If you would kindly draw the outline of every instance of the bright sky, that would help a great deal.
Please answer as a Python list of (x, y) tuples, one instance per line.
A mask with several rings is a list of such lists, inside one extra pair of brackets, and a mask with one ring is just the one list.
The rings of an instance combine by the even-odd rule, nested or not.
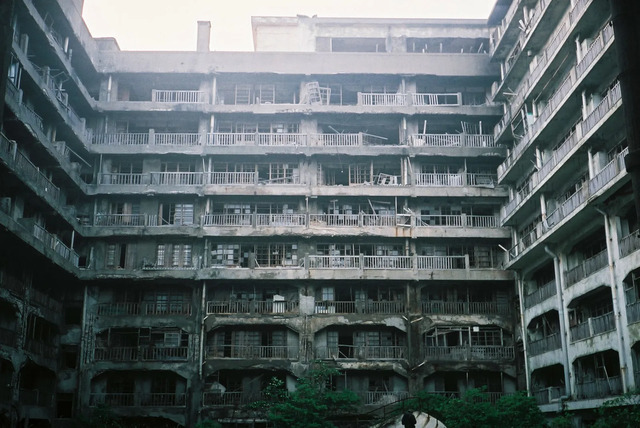
[(197, 20), (212, 21), (211, 49), (221, 51), (253, 51), (251, 16), (290, 16), (303, 15), (325, 17), (421, 18), (487, 18), (496, 0), (85, 0), (83, 14), (86, 23), (93, 37), (115, 37), (123, 50), (196, 50)]

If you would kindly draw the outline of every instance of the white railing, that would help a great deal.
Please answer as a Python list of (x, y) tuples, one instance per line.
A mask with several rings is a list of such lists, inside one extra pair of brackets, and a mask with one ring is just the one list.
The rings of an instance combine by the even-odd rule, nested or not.
[(175, 103), (206, 103), (207, 101), (206, 93), (204, 91), (192, 90), (162, 90), (152, 89), (152, 102)]
[(584, 120), (581, 125), (583, 135), (586, 135), (604, 116), (610, 112), (617, 102), (621, 100), (621, 95), (620, 84), (618, 81), (607, 93), (598, 105)]
[(207, 145), (214, 146), (222, 146), (245, 145), (255, 145), (256, 139), (256, 133), (245, 133), (223, 132), (216, 132), (207, 134)]
[(343, 269), (360, 268), (361, 266), (359, 256), (344, 256), (338, 255), (334, 256), (314, 255), (309, 255), (308, 257), (310, 269)]
[(94, 134), (93, 136), (92, 143), (98, 145), (145, 145), (149, 144), (149, 133), (113, 133), (109, 134)]
[(412, 146), (437, 147), (495, 147), (495, 143), (493, 134), (413, 134), (411, 137)]
[(201, 225), (206, 226), (252, 226), (253, 222), (253, 214), (205, 214), (202, 217)]
[(258, 133), (258, 145), (263, 146), (301, 146), (306, 145), (306, 134), (296, 133)]
[(363, 256), (364, 265), (364, 269), (412, 269), (412, 260), (411, 256), (395, 256), (391, 255), (385, 256), (367, 256)]
[(102, 173), (101, 175), (100, 184), (105, 185), (135, 185), (148, 184), (148, 175), (141, 173)]
[(462, 93), (412, 93), (412, 101), (413, 105), (420, 106), (458, 106), (462, 105)]
[(418, 256), (417, 263), (418, 263), (417, 268), (420, 270), (441, 270), (466, 269), (466, 256)]
[(211, 172), (207, 173), (208, 177), (208, 184), (217, 185), (238, 185), (257, 184), (257, 172)]
[(403, 106), (407, 105), (407, 94), (401, 93), (364, 93), (358, 92), (358, 105), (371, 106), (375, 105), (386, 106)]
[(202, 172), (150, 172), (151, 184), (158, 185), (190, 186), (195, 185), (202, 185), (204, 176)]
[(343, 133), (341, 134), (311, 134), (309, 137), (312, 145), (325, 146), (337, 147), (338, 146), (342, 147), (345, 146), (362, 146), (362, 134), (358, 133)]
[(346, 215), (348, 214), (309, 214), (309, 222), (311, 226), (334, 226), (359, 227), (359, 216), (356, 214)]
[(197, 146), (201, 145), (201, 134), (197, 133), (153, 133), (153, 144), (158, 145), (165, 145), (188, 146)]
[(144, 226), (146, 223), (146, 214), (103, 214), (97, 213), (94, 218), (94, 226)]
[(437, 187), (441, 186), (456, 187), (460, 187), (464, 185), (462, 173), (416, 173), (416, 186), (422, 186)]
[(256, 226), (306, 226), (306, 214), (295, 213), (297, 214), (256, 214)]

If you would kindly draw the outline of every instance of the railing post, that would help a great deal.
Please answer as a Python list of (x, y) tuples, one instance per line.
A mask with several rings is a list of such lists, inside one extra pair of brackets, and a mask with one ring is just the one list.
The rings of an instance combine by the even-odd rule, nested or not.
[(155, 145), (155, 130), (152, 128), (150, 128), (149, 131), (148, 145), (150, 146)]
[(464, 256), (465, 270), (469, 270), (470, 268), (470, 259), (469, 254), (465, 254)]

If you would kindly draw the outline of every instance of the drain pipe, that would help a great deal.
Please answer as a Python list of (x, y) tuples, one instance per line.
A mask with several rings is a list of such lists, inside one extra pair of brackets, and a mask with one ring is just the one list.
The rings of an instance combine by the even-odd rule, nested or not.
[(516, 282), (518, 290), (519, 302), (519, 313), (521, 329), (521, 333), (523, 341), (524, 359), (526, 376), (525, 377), (526, 385), (526, 389), (530, 397), (531, 395), (531, 389), (529, 371), (529, 367), (527, 355), (528, 355), (527, 348), (528, 350), (527, 339), (527, 331), (525, 323), (524, 312), (524, 305), (523, 280), (519, 276), (517, 272), (515, 272), (516, 276)]
[(620, 367), (623, 391), (624, 393), (628, 392), (627, 377), (627, 360), (625, 351), (626, 347), (624, 344), (624, 337), (622, 329), (623, 325), (619, 308), (618, 291), (618, 287), (615, 274), (615, 267), (613, 257), (612, 244), (612, 239), (609, 227), (609, 215), (604, 211), (597, 207), (594, 207), (596, 211), (604, 216), (605, 236), (606, 236), (609, 279), (611, 285), (614, 313), (615, 326), (618, 339), (619, 351)]
[(565, 319), (565, 309), (563, 293), (562, 292), (564, 288), (564, 277), (561, 270), (559, 257), (545, 245), (544, 250), (547, 254), (553, 258), (554, 268), (554, 275), (556, 279), (556, 287), (557, 299), (561, 316), (559, 317), (561, 333), (561, 342), (564, 364), (564, 368), (565, 396), (571, 396), (572, 387), (570, 381), (570, 369), (568, 353), (567, 331)]

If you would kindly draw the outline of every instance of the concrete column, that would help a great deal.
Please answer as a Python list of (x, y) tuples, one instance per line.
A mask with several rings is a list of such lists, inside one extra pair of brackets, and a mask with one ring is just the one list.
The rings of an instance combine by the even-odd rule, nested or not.
[(564, 278), (562, 265), (565, 257), (552, 252), (546, 245), (544, 248), (545, 252), (553, 258), (554, 266), (554, 274), (556, 286), (556, 294), (557, 306), (559, 314), (559, 322), (562, 352), (565, 389), (565, 395), (570, 396), (575, 387), (571, 383), (572, 379), (575, 379), (570, 363), (568, 353), (568, 337), (569, 333), (567, 327), (569, 325), (568, 314), (565, 307), (563, 294), (564, 286)]
[(576, 63), (578, 63), (581, 61), (582, 57), (582, 52), (580, 38), (579, 36), (576, 36), (575, 40), (576, 48)]
[[(604, 225), (607, 247), (609, 278), (609, 286), (611, 289), (617, 341), (618, 339), (617, 348), (618, 352), (623, 392), (628, 392), (629, 388), (629, 380), (634, 373), (629, 373), (629, 366), (628, 362), (632, 361), (631, 352), (631, 344), (626, 343), (623, 329), (627, 327), (626, 316), (622, 317), (622, 310), (626, 311), (624, 291), (617, 282), (615, 271), (615, 260), (619, 251), (614, 252), (614, 247), (617, 251), (617, 231), (615, 225), (615, 220), (613, 223), (606, 212), (597, 209), (604, 217)], [(615, 237), (615, 243), (612, 241)]]
[(594, 169), (592, 148), (591, 147), (587, 150), (588, 160), (588, 167), (589, 179), (593, 179), (594, 175), (595, 177)]

